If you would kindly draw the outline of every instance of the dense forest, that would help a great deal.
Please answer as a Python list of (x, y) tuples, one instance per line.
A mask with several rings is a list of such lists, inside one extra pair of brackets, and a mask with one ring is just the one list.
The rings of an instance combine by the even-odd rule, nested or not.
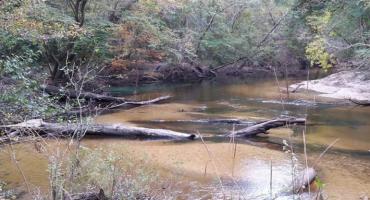
[[(293, 181), (293, 199), (326, 199), (319, 169), (315, 163), (312, 168), (306, 163), (315, 159), (307, 156), (305, 135), (307, 128), (306, 118), (310, 118), (309, 110), (326, 107), (321, 111), (334, 119), (312, 117), (316, 124), (341, 124), (350, 127), (369, 123), (370, 85), (370, 0), (0, 0), (0, 117), (2, 125), (0, 129), (0, 148), (10, 155), (8, 160), (20, 175), (22, 184), (14, 184), (0, 171), (0, 199), (111, 199), (260, 199), (241, 195), (233, 189), (230, 196), (224, 192), (226, 181), (219, 177), (219, 169), (213, 169), (222, 190), (222, 195), (201, 189), (192, 196), (180, 195), (188, 190), (193, 179), (173, 185), (167, 176), (157, 174), (159, 170), (151, 169), (151, 165), (133, 155), (129, 158), (102, 150), (89, 149), (82, 139), (87, 135), (145, 137), (201, 141), (198, 145), (207, 149), (208, 160), (204, 172), (215, 165), (206, 140), (217, 136), (201, 135), (198, 131), (199, 125), (186, 125), (190, 123), (207, 123), (206, 132), (212, 130), (208, 125), (225, 124), (215, 129), (224, 131), (224, 125), (234, 125), (226, 130), (225, 138), (232, 138), (234, 151), (233, 170), (237, 146), (233, 138), (252, 137), (278, 127), (292, 128), (304, 140), (297, 139), (298, 156), (293, 151), (293, 142), (287, 139), (277, 147), (270, 147), (266, 154), (276, 155), (271, 149), (283, 147), (285, 152), (291, 155), (290, 160), (305, 162), (305, 174)], [(27, 145), (32, 143), (37, 152), (44, 155), (45, 165), (49, 182), (47, 189), (36, 189), (32, 186), (18, 161), (15, 149), (24, 148), (19, 143)], [(283, 111), (276, 111), (275, 115), (245, 116), (230, 113), (220, 116), (212, 101), (231, 102), (241, 94), (248, 100), (227, 109), (241, 109), (242, 104), (251, 109), (257, 103), (272, 103), (266, 97), (281, 102)], [(247, 97), (241, 90), (233, 96), (222, 89), (230, 82), (257, 82), (262, 80), (263, 84), (259, 86), (245, 86)], [(101, 115), (108, 114), (113, 123), (122, 110), (125, 116), (133, 116), (131, 120), (124, 121), (134, 126), (95, 123)], [(336, 112), (343, 114), (342, 107), (332, 112), (326, 112), (333, 107), (349, 105), (364, 106), (343, 123)], [(206, 106), (196, 105), (186, 90), (181, 88), (187, 84), (192, 85), (194, 91), (201, 88), (196, 100), (209, 101)], [(322, 156), (318, 151), (325, 153), (337, 142), (327, 141), (319, 147), (312, 144), (312, 151)], [(274, 199), (287, 194), (273, 192), (272, 182), (271, 189), (262, 199)], [(312, 91), (324, 93), (321, 97), (329, 97), (337, 100), (320, 100), (310, 96)], [(338, 152), (355, 153), (360, 157), (369, 152), (369, 147), (366, 153), (358, 153), (365, 149), (344, 151), (339, 148)], [(351, 199), (366, 198), (370, 191), (365, 189), (363, 194), (355, 194)], [(357, 166), (365, 166), (370, 160), (356, 160)], [(368, 145), (370, 138), (361, 135), (359, 141)], [(369, 178), (370, 168), (363, 167), (363, 176)], [(193, 117), (207, 112), (206, 120)], [(58, 144), (63, 146), (56, 153), (51, 150)], [(184, 125), (173, 126), (174, 120), (181, 121)], [(0, 152), (0, 170), (5, 161)], [(212, 90), (203, 84), (216, 83)], [(275, 86), (279, 94), (269, 95)], [(192, 109), (192, 118), (183, 118)], [(271, 106), (267, 112), (272, 113), (276, 107)], [(124, 94), (122, 87), (133, 92)], [(135, 109), (144, 116), (136, 116)], [(135, 123), (144, 119), (151, 119), (146, 122)], [(301, 109), (288, 107), (302, 105)], [(309, 80), (323, 77), (317, 82)], [(236, 91), (234, 86), (226, 91)], [(240, 142), (250, 148), (251, 144)], [(313, 132), (319, 128), (308, 128)], [(300, 169), (293, 164), (294, 171)], [(164, 125), (154, 124), (165, 121)], [(173, 98), (176, 103), (168, 103)], [(170, 93), (162, 92), (161, 87)]]

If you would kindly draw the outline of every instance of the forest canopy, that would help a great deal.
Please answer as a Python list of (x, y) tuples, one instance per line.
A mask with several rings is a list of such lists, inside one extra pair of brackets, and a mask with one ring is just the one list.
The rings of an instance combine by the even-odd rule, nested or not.
[[(67, 0), (40, 1), (22, 0), (1, 2), (1, 53), (3, 61), (3, 68), (10, 53), (22, 57), (30, 57), (35, 61), (42, 61), (41, 65), (55, 65), (66, 60), (79, 63), (93, 58), (106, 63), (125, 66), (140, 59), (173, 63), (194, 62), (215, 66), (233, 62), (241, 59), (249, 63), (272, 64), (292, 62), (285, 54), (293, 55), (294, 59), (310, 61), (314, 65), (327, 69), (338, 63), (349, 59), (363, 66), (369, 63), (369, 34), (370, 19), (369, 2), (365, 0), (345, 1), (317, 1), (283, 0), (245, 1), (204, 0), (200, 1), (181, 0), (177, 1), (151, 0)], [(30, 50), (36, 55), (31, 56)]]

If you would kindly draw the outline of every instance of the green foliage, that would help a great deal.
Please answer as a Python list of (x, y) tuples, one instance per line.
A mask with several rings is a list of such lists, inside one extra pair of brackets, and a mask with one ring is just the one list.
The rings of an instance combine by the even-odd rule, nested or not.
[[(312, 32), (310, 33), (314, 39), (307, 45), (306, 53), (308, 49), (308, 56), (314, 63), (319, 64), (325, 69), (331, 66), (330, 63), (330, 57), (334, 56), (340, 60), (345, 61), (352, 60), (359, 64), (364, 66), (369, 64), (369, 61), (366, 57), (369, 47), (369, 37), (367, 34), (370, 29), (370, 9), (368, 1), (360, 0), (356, 0), (352, 1), (345, 1), (335, 2), (333, 1), (321, 2), (317, 5), (312, 3), (303, 4), (307, 7), (307, 12), (302, 12), (300, 15), (304, 17), (308, 26), (310, 27)], [(323, 41), (325, 41), (325, 45), (322, 45)]]
[(178, 63), (188, 62), (214, 66), (231, 62), (243, 57), (246, 64), (255, 66), (287, 64), (289, 59), (311, 61), (311, 65), (319, 66), (325, 70), (335, 66), (336, 61), (341, 62), (350, 60), (362, 66), (369, 66), (370, 62), (369, 49), (370, 5), (367, 0), (344, 1), (319, 1), (315, 2), (299, 0), (229, 1), (221, 0), (217, 1), (211, 0), (198, 1), (186, 0), (168, 2), (153, 0), (131, 1), (99, 0), (89, 1), (86, 8), (86, 22), (83, 27), (79, 27), (64, 0), (35, 1), (31, 0), (16, 0), (0, 2), (0, 24), (3, 29), (0, 32), (0, 75), (16, 81), (2, 95), (1, 100), (5, 102), (19, 102), (14, 104), (25, 110), (29, 101), (36, 101), (28, 105), (38, 106), (40, 102), (34, 99), (37, 85), (46, 78), (47, 71), (52, 80), (62, 80), (67, 82), (73, 72), (92, 64), (96, 66), (115, 65), (125, 67), (129, 65), (140, 66), (145, 62)]
[(138, 9), (130, 11), (131, 12), (126, 11), (122, 13), (122, 21), (119, 25), (119, 28), (116, 35), (117, 40), (122, 41), (122, 45), (114, 47), (114, 51), (121, 57), (132, 60), (162, 61), (165, 57), (168, 62), (176, 63), (181, 62), (182, 58), (187, 56), (187, 50), (182, 51), (181, 46), (180, 48), (181, 42), (179, 36), (171, 27), (172, 22), (170, 18), (160, 16), (167, 16), (167, 11), (164, 7), (162, 11), (159, 4), (154, 1), (142, 1), (136, 5)]
[(332, 68), (334, 61), (331, 57), (331, 56), (325, 49), (325, 42), (323, 38), (315, 38), (311, 43), (310, 42), (306, 48), (306, 55), (308, 59), (311, 63), (311, 66), (317, 65), (320, 66), (326, 71), (331, 68)]
[(76, 26), (71, 26), (71, 28), (65, 32), (63, 36), (57, 37), (51, 37), (44, 41), (42, 51), (44, 56), (44, 60), (48, 61), (52, 60), (58, 63), (53, 64), (64, 63), (71, 63), (81, 65), (86, 62), (92, 62), (101, 63), (105, 60), (109, 58), (109, 47), (107, 44), (107, 39), (109, 35), (109, 27), (99, 27), (95, 29), (89, 30), (85, 30)]
[[(3, 85), (0, 89), (1, 92), (0, 97), (0, 102), (3, 109), (1, 110), (0, 115), (4, 121), (8, 121), (19, 120), (19, 117), (26, 117), (34, 115), (39, 115), (41, 110), (46, 106), (40, 106), (39, 98), (32, 98), (32, 94), (37, 90), (38, 85), (34, 77), (38, 72), (41, 69), (37, 62), (39, 61), (40, 53), (38, 49), (38, 45), (19, 36), (13, 35), (4, 31), (0, 31), (0, 50), (1, 54), (0, 65), (0, 74), (1, 78), (0, 81)], [(17, 112), (22, 113), (22, 116), (16, 115)]]
[(0, 59), (6, 59), (6, 57), (18, 55), (16, 56), (23, 56), (29, 54), (35, 54), (32, 52), (37, 52), (38, 50), (39, 45), (36, 43), (32, 41), (26, 39), (18, 35), (15, 35), (9, 32), (1, 30), (0, 33)]
[(16, 8), (19, 8), (22, 4), (22, 0), (11, 0), (13, 1), (8, 1), (0, 2), (4, 5), (1, 5), (0, 10), (0, 11), (5, 13), (9, 13), (13, 12)]
[(315, 180), (315, 182), (319, 189), (323, 189), (325, 185), (325, 183), (318, 177), (316, 177)]

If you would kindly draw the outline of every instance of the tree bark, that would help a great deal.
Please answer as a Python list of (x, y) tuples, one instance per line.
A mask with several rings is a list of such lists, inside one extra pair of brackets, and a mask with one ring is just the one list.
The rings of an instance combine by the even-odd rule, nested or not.
[(130, 109), (141, 106), (146, 105), (157, 103), (172, 98), (172, 96), (164, 96), (153, 99), (144, 101), (129, 101), (122, 103), (114, 105), (104, 107), (100, 107), (94, 106), (96, 107), (89, 106), (79, 109), (78, 108), (59, 114), (61, 115), (65, 115), (69, 116), (73, 115), (77, 115), (81, 114), (85, 116), (90, 115), (94, 115), (108, 113), (115, 109)]
[(228, 134), (229, 137), (245, 137), (254, 136), (258, 134), (262, 133), (266, 134), (268, 130), (272, 128), (276, 128), (284, 126), (297, 124), (301, 125), (306, 123), (306, 119), (302, 118), (277, 118), (279, 119), (275, 119), (259, 123), (256, 124), (240, 130), (233, 132)]
[(70, 136), (75, 134), (84, 135), (112, 136), (116, 136), (132, 138), (138, 138), (136, 137), (145, 138), (172, 139), (194, 139), (197, 137), (193, 134), (185, 133), (162, 129), (154, 129), (138, 127), (129, 126), (122, 124), (105, 125), (103, 124), (84, 124), (70, 123), (66, 124), (60, 123), (49, 123), (45, 122), (41, 119), (36, 119), (12, 125), (1, 126), (2, 129), (6, 129), (15, 131), (20, 130), (24, 130), (30, 132), (36, 132), (41, 135), (60, 136)]
[(73, 13), (75, 21), (78, 22), (80, 27), (82, 27), (84, 25), (85, 17), (85, 8), (88, 1), (89, 0), (75, 0), (77, 1), (72, 0), (68, 0), (67, 2), (69, 7), (70, 7)]
[(229, 118), (231, 119), (225, 118), (218, 118), (214, 119), (203, 119), (185, 120), (153, 120), (149, 122), (154, 123), (190, 123), (209, 124), (231, 124), (244, 125), (248, 125), (255, 124), (255, 122), (239, 119), (235, 119)]
[[(192, 134), (179, 132), (163, 129), (155, 129), (129, 126), (122, 124), (105, 125), (103, 124), (84, 124), (70, 123), (66, 124), (60, 123), (51, 123), (45, 122), (41, 119), (35, 119), (12, 125), (0, 126), (0, 130), (5, 130), (9, 132), (36, 132), (41, 135), (62, 136), (70, 136), (77, 133), (81, 136), (82, 135), (114, 136), (137, 138), (137, 137), (144, 138), (174, 139), (197, 139), (196, 135)], [(243, 137), (254, 136), (260, 133), (266, 133), (268, 129), (297, 124), (305, 124), (306, 120), (302, 118), (287, 118), (283, 119), (276, 119), (262, 122), (228, 134), (227, 137)], [(211, 123), (244, 123), (243, 121), (223, 119), (221, 120), (211, 121)], [(9, 136), (0, 137), (0, 143), (9, 141)]]

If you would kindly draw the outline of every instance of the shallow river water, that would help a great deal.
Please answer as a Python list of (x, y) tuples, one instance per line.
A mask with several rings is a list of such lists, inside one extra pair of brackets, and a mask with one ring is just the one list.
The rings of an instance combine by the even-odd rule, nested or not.
[[(317, 98), (314, 93), (290, 94), (281, 93), (276, 81), (254, 81), (249, 83), (243, 82), (232, 83), (206, 82), (200, 84), (170, 85), (154, 85), (137, 88), (115, 88), (111, 90), (118, 96), (126, 96), (131, 99), (144, 100), (167, 94), (174, 96), (170, 101), (161, 104), (150, 105), (99, 116), (94, 119), (96, 123), (124, 123), (153, 128), (163, 128), (185, 132), (198, 133), (204, 136), (206, 142), (196, 141), (188, 142), (170, 141), (126, 140), (118, 138), (107, 138), (91, 137), (84, 139), (82, 144), (89, 148), (99, 148), (116, 152), (129, 153), (135, 158), (148, 160), (147, 164), (162, 172), (163, 176), (180, 176), (184, 183), (194, 184), (199, 191), (183, 186), (179, 199), (222, 199), (226, 198), (247, 199), (268, 199), (276, 196), (280, 199), (288, 199), (299, 198), (289, 194), (292, 177), (292, 164), (291, 154), (283, 151), (284, 142), (292, 144), (298, 159), (298, 168), (305, 165), (305, 157), (303, 153), (303, 139), (304, 127), (279, 128), (270, 131), (268, 135), (262, 135), (254, 138), (238, 139), (236, 146), (227, 139), (220, 137), (206, 137), (221, 135), (229, 132), (234, 128), (239, 129), (248, 125), (238, 125), (204, 122), (209, 119), (218, 119), (235, 118), (253, 122), (283, 116), (308, 117), (308, 125), (305, 133), (308, 165), (314, 165), (322, 182), (325, 197), (332, 199), (358, 199), (365, 196), (370, 196), (370, 108), (355, 107), (345, 102), (336, 102), (330, 99)], [(38, 154), (33, 144), (24, 143), (13, 146), (21, 169), (30, 183), (43, 191), (48, 189), (47, 161), (43, 156)], [(15, 187), (22, 186), (23, 179), (13, 162), (11, 162), (8, 149), (0, 149), (0, 179)], [(337, 139), (340, 139), (318, 162), (317, 159), (327, 146)], [(53, 139), (47, 142), (54, 143)]]

